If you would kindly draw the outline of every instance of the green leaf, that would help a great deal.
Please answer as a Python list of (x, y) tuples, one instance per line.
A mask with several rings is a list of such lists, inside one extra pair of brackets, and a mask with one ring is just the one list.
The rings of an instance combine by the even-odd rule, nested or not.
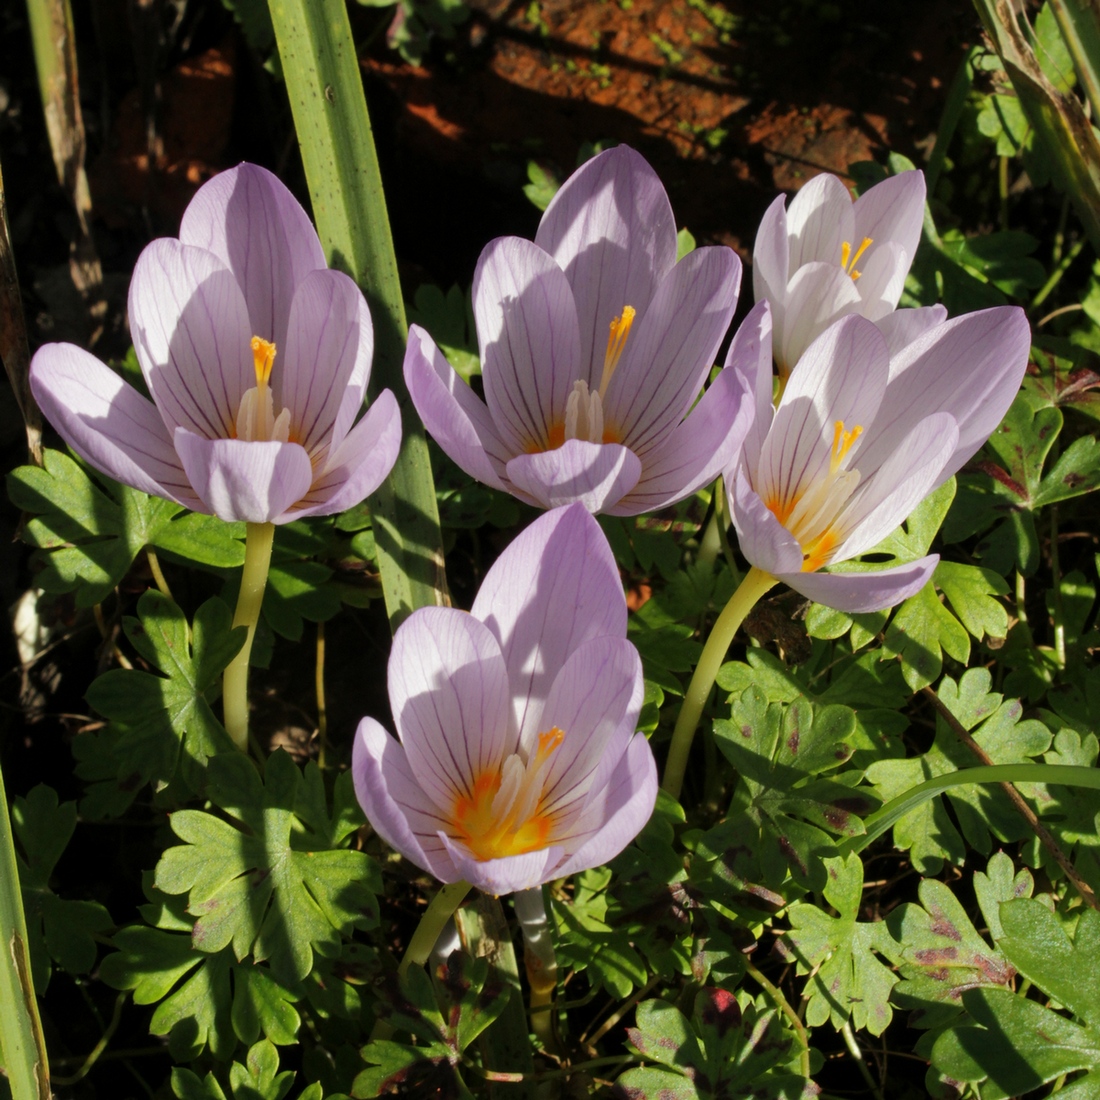
[(242, 645), (244, 630), (231, 631), (231, 612), (219, 599), (210, 599), (196, 611), (192, 633), (182, 612), (170, 599), (150, 589), (138, 600), (138, 619), (125, 619), (126, 634), (142, 657), (162, 674), (126, 669), (110, 670), (92, 683), (87, 696), (93, 707), (110, 720), (114, 736), (110, 750), (118, 761), (116, 775), (119, 783), (152, 782), (158, 791), (169, 785), (179, 770), (183, 783), (192, 790), (197, 789), (206, 762), (214, 753), (232, 750), (232, 744), (207, 702), (206, 693), (216, 689), (221, 673)]
[[(937, 874), (944, 860), (961, 864), (967, 851), (962, 837), (973, 847), (987, 855), (991, 850), (991, 833), (1002, 841), (1019, 840), (1032, 835), (1002, 792), (993, 787), (970, 784), (952, 788), (948, 793), (963, 835), (957, 829), (941, 800), (927, 801), (895, 823), (893, 835), (895, 846), (909, 851), (914, 867), (923, 874)], [(939, 686), (938, 697), (966, 728), (995, 764), (1022, 763), (1041, 755), (1050, 745), (1050, 732), (1040, 721), (1021, 720), (1022, 706), (1018, 700), (1004, 700), (1000, 694), (990, 692), (991, 678), (988, 669), (969, 669), (957, 683), (946, 676)], [(973, 756), (939, 717), (933, 746), (919, 758), (875, 761), (867, 770), (867, 779), (876, 786), (876, 793), (886, 802), (927, 780), (973, 764)]]
[(141, 493), (101, 476), (94, 482), (80, 465), (61, 452), (46, 449), (43, 467), (23, 466), (8, 475), (8, 493), (16, 506), (35, 516), (24, 529), (24, 539), (39, 550), (36, 557), (45, 567), (36, 575), (36, 583), (52, 594), (76, 590), (77, 607), (87, 607), (102, 601), (120, 581), (142, 549), (148, 544), (201, 564), (225, 568), (243, 563), (245, 550), (239, 539), (242, 525), (229, 525), (208, 516), (183, 515), (183, 506)]
[(1009, 589), (1007, 583), (991, 570), (969, 565), (942, 561), (937, 565), (934, 575), (935, 584), (941, 589), (958, 619), (970, 634), (980, 642), (985, 636), (994, 639), (1005, 639), (1008, 631), (1008, 615), (1003, 603), (992, 597), (1007, 595)]
[(529, 160), (527, 164), (528, 183), (524, 185), (523, 192), (528, 199), (539, 211), (544, 211), (562, 183), (555, 172), (534, 160)]
[(51, 960), (71, 973), (87, 973), (95, 966), (96, 951), (95, 935), (112, 927), (113, 921), (105, 908), (96, 902), (60, 899), (50, 887), (49, 882), (57, 863), (73, 835), (77, 815), (75, 802), (58, 803), (57, 793), (51, 788), (40, 784), (32, 789), (26, 798), (15, 798), (11, 816), (15, 839), (23, 854), (16, 856), (28, 937), (34, 987), (40, 995), (45, 992), (51, 975)]
[(314, 951), (331, 956), (339, 950), (340, 935), (377, 922), (376, 894), (381, 887), (376, 864), (362, 852), (329, 849), (325, 837), (306, 830), (295, 813), (303, 778), (289, 755), (279, 750), (269, 758), (262, 783), (252, 763), (237, 751), (210, 760), (207, 793), (211, 801), (231, 816), (229, 821), (202, 811), (182, 810), (171, 816), (172, 828), (185, 844), (166, 850), (156, 868), (156, 886), (169, 894), (188, 894), (188, 911), (197, 917), (192, 940), (203, 951), (216, 952), (231, 944), (238, 961), (250, 954), (258, 961), (269, 959), (273, 973), (282, 981), (295, 982), (310, 972)]
[(235, 1063), (230, 1067), (229, 1078), (234, 1100), (282, 1100), (291, 1087), (295, 1075), (293, 1071), (278, 1072), (279, 1056), (275, 1047), (264, 1039), (249, 1048), (245, 1064)]
[(1100, 945), (1100, 913), (1090, 908), (1081, 909), (1074, 937), (1070, 939), (1064, 923), (1046, 906), (1037, 900), (1021, 899), (1007, 902), (1000, 907), (1000, 921), (1004, 932), (997, 945), (1019, 972), (1076, 1016), (1094, 1027), (1100, 1026), (1100, 973), (1095, 965)]
[(839, 915), (835, 918), (817, 906), (799, 901), (788, 910), (791, 927), (789, 942), (796, 955), (798, 973), (813, 973), (807, 991), (806, 1023), (817, 1027), (829, 1020), (838, 1031), (850, 1017), (857, 1028), (879, 1036), (891, 1022), (890, 993), (898, 978), (873, 954), (884, 941), (885, 925), (860, 923), (856, 920), (862, 896), (863, 865), (858, 855), (824, 860), (827, 873), (824, 897)]
[[(895, 1002), (914, 1011), (913, 1024), (922, 1028), (935, 1028), (958, 1018), (961, 997), (966, 990), (976, 986), (1007, 987), (1016, 973), (999, 950), (989, 945), (976, 930), (965, 910), (948, 886), (934, 879), (923, 879), (917, 892), (921, 903), (905, 903), (892, 912), (885, 923), (895, 945), (884, 945), (884, 951), (898, 966), (901, 979), (894, 992)], [(997, 860), (1008, 860), (1002, 855), (989, 861), (988, 875), (975, 874), (974, 884), (985, 911), (996, 912), (1000, 901), (1031, 891), (1031, 876), (1025, 872), (1013, 879), (1010, 861), (1006, 870)]]
[(641, 1055), (665, 1068), (629, 1069), (617, 1079), (616, 1090), (623, 1095), (648, 1100), (712, 1100), (742, 1096), (804, 1100), (817, 1095), (818, 1088), (809, 1080), (781, 1071), (791, 1051), (792, 1039), (775, 1010), (760, 1011), (751, 1002), (743, 1004), (725, 989), (707, 987), (696, 994), (690, 1023), (673, 1005), (661, 1000), (644, 1001), (636, 1009), (636, 1027), (626, 1029), (629, 1042)]
[[(371, 381), (372, 395), (387, 387), (397, 394), (405, 393), (402, 374), (407, 327), (391, 233), (356, 48), (344, 0), (271, 0), (270, 11), (318, 232), (330, 265), (348, 273), (363, 289), (371, 308), (376, 344)], [(373, 526), (387, 610), (393, 630), (416, 607), (446, 603), (442, 540), (428, 450), (422, 426), (409, 402), (402, 402), (402, 447), (393, 471), (371, 500)], [(441, 16), (454, 15), (453, 5), (437, 5)]]
[(730, 720), (717, 720), (713, 726), (717, 745), (738, 771), (744, 794), (735, 793), (734, 805), (754, 821), (760, 833), (757, 843), (766, 885), (777, 886), (789, 872), (801, 886), (821, 889), (825, 880), (823, 858), (833, 854), (836, 846), (830, 835), (853, 836), (863, 833), (862, 821), (852, 810), (871, 811), (873, 800), (853, 791), (851, 783), (818, 778), (844, 764), (853, 754), (851, 739), (856, 727), (854, 711), (841, 705), (812, 706), (803, 696), (790, 704), (770, 703), (760, 687), (750, 687), (733, 701)]
[[(419, 324), (427, 331), (459, 375), (468, 383), (473, 376), (480, 374), (481, 370), (476, 334), (470, 298), (455, 284), (445, 294), (440, 288), (431, 284), (423, 284), (416, 291), (413, 308), (409, 310), (408, 322)], [(529, 174), (534, 163), (529, 161)]]
[(939, 678), (942, 669), (944, 652), (963, 665), (969, 661), (970, 643), (966, 630), (938, 599), (933, 585), (927, 584), (914, 596), (909, 598), (899, 607), (886, 631), (884, 653), (900, 658), (904, 678), (913, 692)]
[(1004, 989), (976, 988), (962, 993), (962, 1004), (979, 1026), (959, 1026), (942, 1033), (931, 1050), (935, 1067), (956, 1081), (979, 1082), (988, 1079), (981, 1092), (983, 1100), (997, 1100), (1024, 1095), (1069, 1072), (1100, 1066), (1100, 1032), (1077, 1024), (1039, 1004)]

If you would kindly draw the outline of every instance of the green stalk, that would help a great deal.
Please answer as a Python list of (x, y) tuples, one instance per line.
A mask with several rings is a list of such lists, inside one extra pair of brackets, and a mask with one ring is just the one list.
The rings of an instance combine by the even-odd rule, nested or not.
[(402, 374), (407, 325), (380, 173), (345, 0), (271, 0), (269, 5), (318, 232), (331, 265), (354, 277), (369, 301), (376, 338), (371, 393), (387, 386), (396, 395), (402, 411), (403, 438), (401, 451), (390, 477), (370, 500), (383, 589), (392, 630), (416, 607), (449, 604), (437, 504), (424, 431), (411, 407)]
[(46, 1050), (32, 981), (26, 929), (13, 837), (2, 773), (0, 773), (0, 942), (0, 1047), (13, 1100), (48, 1100), (51, 1094)]
[[(412, 966), (424, 966), (442, 932), (472, 887), (466, 880), (442, 885), (424, 913), (399, 964), (397, 973), (399, 978), (403, 977)], [(388, 1039), (392, 1033), (392, 1027), (383, 1019), (377, 1019), (370, 1037), (371, 1041)]]
[[(1080, 101), (1074, 96), (1060, 94), (1043, 72), (1031, 44), (1022, 32), (1010, 0), (974, 0), (975, 6), (1004, 66), (1027, 119), (1035, 130), (1056, 182), (1068, 195), (1094, 248), (1100, 252), (1100, 142)], [(1084, 12), (1084, 6), (1075, 1), (1072, 6)], [(1083, 37), (1083, 50), (1090, 48)], [(1088, 78), (1083, 81), (1088, 91)]]
[(678, 800), (680, 794), (693, 737), (705, 704), (737, 630), (757, 602), (777, 583), (775, 578), (754, 566), (748, 572), (717, 619), (705, 644), (679, 713), (672, 737), (661, 787)]
[(842, 853), (860, 852), (885, 833), (902, 818), (925, 802), (951, 788), (970, 784), (1037, 783), (1074, 786), (1100, 790), (1100, 769), (1081, 766), (1042, 764), (1013, 764), (1009, 765), (991, 765), (962, 769), (935, 777), (913, 788), (887, 803), (865, 820), (866, 834), (844, 841), (840, 846)]
[(1100, 118), (1100, 14), (1091, 0), (1050, 0), (1050, 6), (1072, 57), (1075, 71), (1091, 107), (1093, 119)]
[(248, 686), (249, 658), (260, 614), (269, 570), (275, 527), (273, 523), (249, 523), (247, 527), (246, 552), (237, 604), (232, 627), (246, 626), (247, 632), (244, 644), (225, 671), (223, 681), (223, 711), (225, 728), (238, 748), (247, 753), (249, 717)]

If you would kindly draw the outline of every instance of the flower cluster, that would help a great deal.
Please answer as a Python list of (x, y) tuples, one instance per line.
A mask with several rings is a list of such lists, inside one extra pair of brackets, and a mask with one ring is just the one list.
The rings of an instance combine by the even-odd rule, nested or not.
[[(485, 400), (455, 373), (425, 330), (412, 326), (403, 370), (413, 403), (435, 441), (471, 477), (549, 511), (516, 537), (486, 576), (471, 610), (419, 609), (396, 631), (387, 669), (397, 740), (371, 717), (361, 720), (352, 767), (358, 798), (376, 830), (392, 847), (445, 883), (470, 882), (493, 895), (522, 890), (606, 862), (631, 842), (651, 813), (658, 788), (653, 753), (636, 727), (643, 694), (640, 658), (626, 636), (627, 610), (615, 560), (593, 514), (634, 515), (678, 502), (723, 475), (739, 546), (765, 588), (778, 579), (813, 600), (853, 613), (888, 607), (915, 593), (931, 576), (937, 556), (876, 571), (825, 571), (869, 551), (976, 451), (1005, 415), (1026, 367), (1030, 333), (1022, 310), (1001, 306), (947, 321), (944, 308), (896, 309), (921, 233), (926, 189), (920, 172), (903, 172), (853, 201), (836, 177), (817, 176), (787, 205), (781, 196), (766, 212), (753, 250), (756, 304), (734, 337), (722, 369), (705, 385), (736, 308), (742, 265), (728, 247), (699, 248), (677, 261), (677, 234), (667, 195), (638, 153), (622, 146), (597, 155), (570, 177), (547, 208), (534, 241), (508, 236), (487, 245), (472, 283)], [(151, 402), (86, 352), (69, 345), (46, 345), (32, 361), (31, 387), (44, 412), (77, 454), (122, 482), (225, 519), (269, 524), (345, 510), (376, 490), (395, 462), (402, 438), (396, 400), (385, 390), (359, 421), (374, 341), (366, 302), (351, 278), (327, 268), (319, 240), (301, 207), (269, 172), (243, 164), (203, 186), (185, 214), (178, 239), (155, 241), (140, 255), (129, 294), (130, 328)], [(692, 683), (695, 707), (711, 687)]]

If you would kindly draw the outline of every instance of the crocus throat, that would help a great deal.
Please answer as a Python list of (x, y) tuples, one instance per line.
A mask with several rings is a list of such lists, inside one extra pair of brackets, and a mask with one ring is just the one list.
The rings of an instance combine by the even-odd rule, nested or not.
[(855, 281), (861, 277), (861, 272), (855, 269), (855, 265), (867, 249), (873, 242), (873, 238), (865, 237), (853, 255), (851, 244), (846, 241), (841, 244), (841, 266), (850, 277)]
[(269, 385), (276, 352), (276, 345), (258, 336), (253, 336), (250, 344), (253, 355), (256, 381), (256, 386), (247, 390), (241, 398), (235, 422), (234, 438), (250, 441), (273, 441), (285, 443), (289, 441), (290, 411), (284, 407), (276, 417), (274, 410), (274, 400)]
[(564, 740), (564, 732), (556, 726), (547, 731), (539, 734), (537, 748), (526, 761), (519, 753), (509, 755), (500, 766), (488, 768), (476, 777), (469, 792), (456, 797), (451, 814), (455, 836), (481, 861), (528, 853), (548, 846), (554, 823), (553, 814), (542, 811), (543, 795), (551, 758)]
[(614, 427), (605, 423), (603, 412), (603, 401), (609, 384), (621, 357), (636, 314), (634, 307), (625, 305), (621, 314), (611, 322), (601, 381), (598, 391), (592, 392), (585, 380), (576, 381), (567, 399), (564, 423), (560, 421), (549, 426), (546, 447), (537, 441), (528, 447), (528, 453), (539, 453), (545, 450), (553, 450), (563, 445), (566, 440), (576, 439), (596, 443), (620, 443), (623, 437)]
[(847, 431), (842, 420), (835, 421), (828, 471), (820, 473), (801, 493), (785, 501), (778, 495), (768, 497), (763, 503), (800, 544), (803, 552), (802, 571), (812, 572), (827, 564), (840, 539), (836, 524), (844, 507), (861, 480), (859, 470), (847, 470), (851, 449), (864, 431), (859, 424)]

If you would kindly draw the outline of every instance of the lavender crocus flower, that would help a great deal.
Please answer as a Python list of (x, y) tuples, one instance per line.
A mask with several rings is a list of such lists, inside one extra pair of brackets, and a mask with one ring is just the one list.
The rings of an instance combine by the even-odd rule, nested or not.
[(893, 353), (947, 316), (943, 306), (896, 310), (921, 235), (925, 198), (925, 181), (921, 171), (907, 171), (878, 183), (853, 203), (847, 188), (835, 175), (817, 175), (798, 192), (787, 209), (782, 194), (769, 206), (759, 227), (753, 253), (753, 283), (756, 302), (767, 300), (772, 308), (773, 348), (781, 379), (785, 379), (813, 340), (840, 317), (855, 313), (877, 323)]
[(723, 371), (692, 410), (732, 316), (740, 282), (740, 261), (728, 247), (700, 247), (676, 263), (676, 228), (666, 193), (650, 166), (635, 151), (622, 146), (600, 153), (570, 176), (546, 209), (534, 241), (511, 237), (496, 239), (483, 250), (473, 281), (473, 303), (481, 355), (485, 403), (455, 373), (426, 332), (413, 325), (405, 360), (405, 378), (417, 412), (442, 449), (473, 478), (542, 508), (580, 501), (592, 514), (635, 515), (679, 501), (710, 481), (733, 459), (748, 422), (737, 372)]
[(47, 344), (33, 357), (30, 387), (42, 411), (74, 451), (104, 473), (135, 488), (229, 521), (285, 523), (300, 517), (343, 511), (374, 491), (391, 470), (401, 442), (400, 415), (392, 393), (383, 391), (355, 427), (369, 375), (374, 336), (366, 302), (352, 279), (327, 267), (319, 239), (302, 207), (269, 171), (244, 163), (215, 177), (198, 191), (183, 216), (179, 239), (156, 239), (140, 254), (130, 286), (129, 311), (132, 339), (153, 404), (90, 354), (71, 344)]
[(852, 614), (890, 607), (918, 591), (932, 574), (939, 556), (872, 572), (819, 573), (820, 568), (866, 553), (892, 531), (925, 496), (959, 470), (999, 424), (1020, 387), (1030, 349), (1030, 330), (1022, 309), (998, 307), (965, 315), (930, 328), (892, 357), (881, 331), (859, 315), (842, 318), (813, 342), (790, 376), (777, 409), (773, 409), (769, 308), (761, 302), (749, 315), (735, 339), (740, 362), (756, 361), (751, 378), (757, 413), (738, 463), (726, 473), (732, 516), (743, 554), (752, 564), (815, 601)]
[(352, 764), (357, 795), (371, 824), (392, 847), (446, 884), (464, 880), (493, 895), (522, 890), (605, 862), (622, 850), (647, 822), (655, 802), (658, 776), (646, 737), (634, 733), (644, 691), (638, 651), (626, 639), (626, 604), (614, 559), (599, 526), (578, 503), (541, 516), (508, 547), (487, 574), (470, 613), (448, 608), (425, 608), (414, 612), (396, 632), (388, 668), (389, 697), (400, 740), (395, 740), (373, 718), (363, 718), (357, 731)]

